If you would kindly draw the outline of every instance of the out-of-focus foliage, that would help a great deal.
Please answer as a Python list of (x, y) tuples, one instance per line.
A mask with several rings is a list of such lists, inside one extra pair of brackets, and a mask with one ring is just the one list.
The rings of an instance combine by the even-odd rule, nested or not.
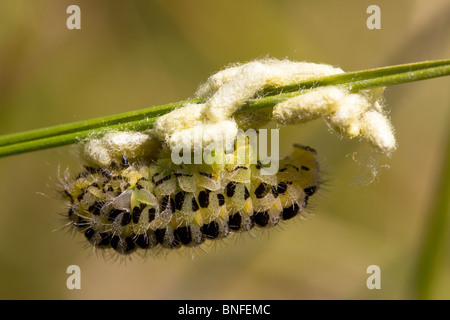
[[(400, 299), (409, 298), (417, 257), (439, 173), (446, 140), (450, 104), (449, 79), (441, 78), (387, 88), (386, 99), (400, 146), (391, 159), (383, 159), (379, 174), (372, 184), (361, 187), (353, 181), (364, 174), (364, 168), (352, 159), (355, 151), (363, 158), (367, 153), (358, 141), (343, 141), (320, 122), (281, 129), (282, 152), (288, 153), (293, 143), (309, 144), (318, 150), (327, 183), (311, 204), (311, 220), (306, 222), (297, 219), (268, 232), (254, 232), (255, 238), (244, 234), (206, 248), (207, 253), (197, 251), (193, 261), (190, 252), (172, 252), (168, 255), (128, 261), (108, 261), (84, 249), (83, 237), (56, 230), (62, 227), (63, 202), (55, 197), (53, 185), (58, 182), (58, 172), (68, 167), (75, 172), (80, 166), (71, 146), (0, 159), (0, 298), (75, 299), (79, 298), (208, 299)], [(376, 1), (381, 9), (381, 30), (368, 30), (366, 25), (368, 1), (276, 1), (272, 0), (230, 1), (163, 1), (99, 1), (21, 0), (0, 2), (0, 134), (15, 132), (177, 101), (191, 97), (200, 83), (212, 73), (231, 63), (269, 56), (333, 64), (349, 71), (417, 61), (448, 58), (450, 54), (449, 32), (450, 26), (448, 1)], [(450, 244), (448, 240), (437, 271), (433, 297), (450, 299)], [(82, 290), (66, 289), (66, 267), (73, 264), (79, 265), (82, 273)], [(368, 290), (366, 268), (373, 264), (380, 266), (382, 273), (381, 290)], [(81, 7), (81, 30), (68, 30), (66, 7), (75, 3)]]

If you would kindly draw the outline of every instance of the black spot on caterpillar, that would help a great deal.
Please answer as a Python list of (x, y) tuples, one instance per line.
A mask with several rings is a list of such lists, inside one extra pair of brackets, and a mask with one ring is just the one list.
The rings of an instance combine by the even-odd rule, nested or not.
[(243, 232), (255, 228), (269, 228), (277, 225), (280, 220), (288, 220), (302, 213), (306, 208), (309, 198), (314, 195), (320, 186), (319, 167), (314, 149), (296, 145), (292, 154), (279, 160), (279, 170), (274, 175), (262, 175), (262, 165), (256, 164), (210, 166), (203, 164), (175, 165), (167, 158), (159, 159), (149, 165), (130, 163), (124, 156), (120, 168), (116, 165), (110, 168), (96, 168), (88, 167), (74, 178), (66, 178), (60, 186), (61, 197), (67, 200), (68, 208), (66, 218), (71, 226), (83, 234), (87, 241), (96, 248), (103, 249), (111, 248), (120, 254), (126, 255), (136, 251), (160, 247), (164, 248), (195, 247), (206, 241), (225, 238), (232, 232)]

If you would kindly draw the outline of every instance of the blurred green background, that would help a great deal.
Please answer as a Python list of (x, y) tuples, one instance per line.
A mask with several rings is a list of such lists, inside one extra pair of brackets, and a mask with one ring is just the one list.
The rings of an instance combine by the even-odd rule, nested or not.
[[(80, 165), (72, 146), (0, 158), (0, 299), (405, 299), (414, 298), (415, 275), (420, 250), (441, 171), (450, 115), (450, 78), (439, 78), (389, 87), (386, 92), (386, 100), (398, 138), (399, 148), (384, 164), (374, 182), (366, 186), (355, 184), (355, 178), (364, 174), (351, 156), (365, 147), (360, 142), (341, 140), (320, 121), (301, 126), (284, 128), (281, 132), (283, 153), (289, 152), (292, 143), (309, 144), (318, 150), (327, 185), (311, 200), (311, 221), (293, 220), (267, 232), (253, 232), (255, 236), (241, 235), (206, 248), (207, 253), (197, 250), (192, 261), (190, 252), (174, 251), (167, 255), (120, 261), (107, 261), (86, 249), (81, 234), (72, 235), (60, 230), (65, 205), (54, 196), (54, 185), (58, 179), (58, 168), (77, 171)], [(267, 56), (332, 64), (349, 71), (425, 60), (450, 58), (450, 3), (446, 0), (348, 1), (300, 1), (274, 0), (224, 1), (192, 0), (124, 1), (0, 0), (0, 135), (178, 101), (191, 97), (200, 83), (229, 63), (246, 61)], [(434, 273), (431, 298), (450, 299), (450, 241), (448, 234)], [(367, 6), (377, 4), (381, 9), (381, 31), (366, 28)], [(66, 268), (73, 263), (81, 267), (81, 290), (68, 290)], [(66, 9), (71, 3), (81, 7), (81, 30), (68, 30)], [(368, 290), (366, 268), (374, 264), (381, 267), (381, 290)]]

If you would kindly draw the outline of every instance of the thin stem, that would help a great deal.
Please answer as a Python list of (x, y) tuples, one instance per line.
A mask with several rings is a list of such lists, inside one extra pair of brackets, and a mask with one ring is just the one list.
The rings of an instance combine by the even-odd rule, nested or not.
[[(89, 137), (99, 137), (110, 131), (134, 130), (139, 131), (151, 128), (158, 117), (171, 111), (187, 103), (201, 103), (204, 99), (192, 99), (174, 103), (103, 117), (18, 133), (0, 136), (0, 157), (76, 143)], [(310, 80), (275, 88), (267, 88), (257, 98), (249, 100), (238, 112), (246, 112), (270, 108), (280, 102), (297, 95), (304, 93), (308, 89), (330, 85), (336, 85), (353, 90), (359, 90), (404, 83), (450, 75), (450, 60), (437, 60), (372, 69), (346, 73)]]
[(439, 263), (442, 258), (443, 249), (449, 228), (450, 214), (450, 135), (447, 135), (447, 140), (446, 153), (443, 160), (441, 172), (437, 174), (439, 178), (435, 188), (436, 194), (430, 211), (429, 220), (425, 232), (418, 258), (418, 265), (416, 271), (414, 282), (416, 286), (414, 294), (416, 299), (432, 299), (431, 292), (435, 283), (435, 276)]
[[(126, 122), (155, 117), (169, 112), (176, 108), (181, 106), (186, 103), (200, 103), (204, 99), (193, 99), (164, 105), (151, 107), (129, 112), (70, 123), (17, 133), (0, 136), (0, 146), (8, 145), (26, 141), (40, 139), (53, 136), (75, 132), (81, 132), (86, 130), (110, 126)], [(422, 62), (357, 71), (334, 75), (318, 79), (311, 80), (275, 88), (268, 88), (262, 92), (262, 96), (272, 96), (284, 93), (308, 89), (319, 86), (344, 84), (350, 82), (355, 82), (366, 80), (372, 80), (380, 76), (385, 77), (391, 75), (398, 75), (407, 72), (426, 70), (432, 68), (449, 66), (450, 60), (438, 60), (436, 61)]]
[(440, 60), (419, 62), (385, 67), (362, 70), (360, 71), (348, 72), (341, 74), (332, 75), (315, 80), (311, 80), (292, 84), (278, 88), (269, 88), (265, 90), (266, 95), (272, 95), (284, 92), (289, 92), (321, 86), (343, 84), (351, 82), (355, 82), (393, 75), (396, 75), (423, 70), (439, 67), (448, 67), (450, 64), (450, 59)]
[[(450, 60), (445, 60), (446, 64), (441, 65), (438, 67), (433, 66), (426, 69), (416, 69), (413, 71), (405, 71), (395, 74), (391, 72), (387, 75), (383, 76), (378, 76), (380, 72), (376, 72), (376, 77), (368, 78), (368, 71), (361, 71), (365, 75), (360, 77), (353, 76), (358, 72), (352, 72), (351, 78), (348, 73), (322, 78), (314, 82), (309, 81), (296, 84), (298, 91), (290, 91), (276, 95), (267, 96), (256, 100), (251, 100), (244, 104), (240, 111), (246, 111), (263, 108), (272, 107), (278, 103), (297, 95), (304, 93), (306, 89), (329, 85), (335, 85), (353, 90), (353, 91), (400, 84), (422, 80), (450, 75)], [(292, 86), (282, 88), (292, 88)], [(371, 69), (375, 71), (380, 69)]]
[(346, 86), (351, 90), (356, 90), (367, 89), (376, 87), (394, 85), (417, 81), (427, 79), (445, 76), (450, 74), (450, 64), (446, 66), (427, 68), (429, 69), (421, 70), (411, 71), (398, 74), (394, 74), (386, 76), (381, 76), (376, 78), (363, 80), (344, 84)]
[[(110, 126), (126, 122), (134, 121), (140, 119), (153, 118), (171, 111), (176, 108), (181, 106), (187, 101), (182, 101), (164, 105), (151, 107), (134, 111), (96, 118), (82, 121), (59, 125), (33, 130), (0, 136), (0, 146), (32, 140), (65, 134), (75, 132), (81, 132), (86, 130)], [(188, 100), (192, 103), (196, 103), (200, 102), (200, 99)]]
[(97, 138), (102, 136), (111, 131), (144, 131), (156, 121), (157, 117), (154, 118), (142, 120), (132, 121), (120, 124), (108, 126), (102, 129), (94, 130), (90, 129), (86, 130), (67, 133), (35, 140), (31, 140), (0, 147), (0, 157), (45, 149), (61, 146), (77, 143), (87, 138)]

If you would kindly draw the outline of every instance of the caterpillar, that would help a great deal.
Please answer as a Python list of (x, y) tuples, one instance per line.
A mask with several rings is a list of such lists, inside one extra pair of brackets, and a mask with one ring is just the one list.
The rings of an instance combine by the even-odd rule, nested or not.
[(66, 215), (67, 225), (82, 233), (88, 242), (97, 249), (112, 249), (120, 255), (128, 255), (140, 249), (164, 248), (195, 247), (208, 240), (223, 239), (233, 232), (244, 232), (254, 228), (270, 228), (277, 225), (280, 220), (288, 220), (300, 214), (305, 210), (309, 199), (320, 187), (319, 167), (314, 149), (301, 145), (294, 145), (294, 149), (290, 156), (280, 159), (277, 174), (266, 175), (262, 174), (263, 165), (259, 160), (254, 163), (213, 165), (201, 164), (173, 164), (170, 157), (162, 157), (148, 164), (135, 162), (131, 164), (124, 155), (121, 162), (106, 168), (87, 166), (75, 177), (65, 177), (60, 186), (59, 193), (67, 202), (69, 208)]

